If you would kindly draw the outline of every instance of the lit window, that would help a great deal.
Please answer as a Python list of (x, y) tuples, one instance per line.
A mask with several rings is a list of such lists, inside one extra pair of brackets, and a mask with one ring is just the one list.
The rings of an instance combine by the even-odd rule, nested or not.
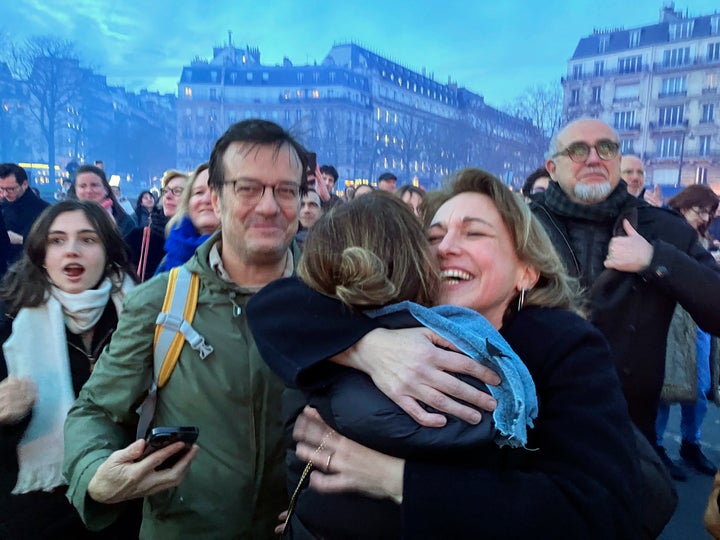
[(189, 87), (185, 87), (184, 92), (184, 93), (187, 98), (192, 98), (192, 88)]
[(317, 89), (313, 89), (315, 90), (312, 90), (312, 97), (316, 99), (319, 98), (319, 91)]

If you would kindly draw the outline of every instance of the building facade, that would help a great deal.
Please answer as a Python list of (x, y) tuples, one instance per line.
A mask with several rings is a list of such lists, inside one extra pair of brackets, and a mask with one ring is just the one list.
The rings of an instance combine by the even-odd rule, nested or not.
[(308, 149), (317, 153), (319, 164), (334, 164), (340, 175), (339, 189), (345, 184), (374, 182), (383, 171), (392, 170), (398, 177), (398, 184), (412, 183), (429, 188), (437, 187), (442, 177), (463, 166), (480, 166), (510, 181), (522, 183), (525, 173), (535, 168), (540, 157), (529, 157), (527, 140), (540, 135), (530, 122), (515, 118), (485, 104), (482, 97), (452, 83), (442, 84), (425, 72), (419, 73), (352, 43), (334, 45), (320, 65), (295, 66), (286, 58), (282, 65), (268, 66), (261, 63), (259, 49), (235, 47), (229, 38), (227, 45), (214, 48), (212, 60), (196, 59), (183, 69), (178, 88), (177, 117), (177, 165), (189, 170), (209, 158), (214, 141), (231, 123), (250, 118), (264, 118), (278, 123), (292, 132)]
[(638, 155), (645, 163), (647, 180), (655, 184), (680, 187), (692, 183), (707, 183), (720, 192), (720, 95), (717, 90), (720, 73), (720, 13), (693, 17), (674, 10), (673, 3), (668, 3), (661, 9), (659, 23), (630, 29), (597, 30), (591, 35), (581, 39), (568, 65), (567, 76), (562, 79), (564, 94), (564, 114), (567, 121), (583, 116), (600, 118), (619, 131), (622, 153)]
[(63, 178), (68, 178), (67, 167), (102, 159), (109, 174), (118, 174), (126, 184), (126, 192), (132, 193), (152, 185), (153, 178), (162, 176), (162, 171), (175, 166), (176, 153), (175, 95), (143, 91), (132, 93), (123, 88), (108, 85), (106, 77), (80, 65), (79, 61), (73, 58), (37, 57), (26, 79), (14, 77), (7, 65), (0, 63), (0, 160), (21, 163), (28, 171), (32, 185), (40, 190), (43, 196), (50, 199)]

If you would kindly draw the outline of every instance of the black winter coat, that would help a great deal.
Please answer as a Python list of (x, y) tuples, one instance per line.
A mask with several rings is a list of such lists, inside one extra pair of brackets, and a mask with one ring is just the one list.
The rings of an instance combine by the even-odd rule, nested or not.
[[(680, 303), (701, 328), (714, 335), (720, 333), (720, 311), (716, 305), (720, 294), (720, 267), (698, 241), (697, 234), (680, 215), (668, 210), (654, 207), (629, 195), (619, 216), (605, 224), (605, 234), (598, 233), (597, 223), (560, 216), (546, 206), (544, 194), (540, 194), (530, 204), (532, 210), (543, 224), (570, 275), (579, 277), (587, 289), (591, 322), (601, 330), (611, 345), (618, 373), (633, 421), (651, 442), (655, 440), (655, 419), (665, 371), (665, 351), (668, 329), (676, 303)], [(623, 234), (622, 220), (627, 218), (634, 227), (654, 248), (651, 265), (641, 273), (626, 273), (601, 267), (612, 235)], [(625, 189), (622, 182), (617, 189)]]
[[(46, 202), (35, 195), (30, 189), (26, 189), (22, 196), (11, 203), (7, 201), (2, 202), (0, 205), (7, 230), (15, 232), (25, 239), (38, 216), (50, 205)], [(9, 245), (8, 258), (8, 264), (10, 264), (18, 259), (22, 253), (23, 245), (13, 245)]]
[[(333, 527), (353, 527), (356, 537), (367, 536), (369, 526), (380, 527), (375, 521), (385, 519), (386, 537), (423, 538), (527, 538), (537, 536), (574, 539), (641, 538), (638, 502), (639, 476), (634, 434), (605, 338), (586, 321), (566, 311), (531, 307), (524, 309), (500, 331), (527, 366), (535, 382), (539, 400), (539, 414), (528, 440), (528, 450), (484, 445), (457, 459), (406, 459), (403, 503), (393, 515), (392, 509), (367, 521), (360, 505), (347, 512), (334, 507), (314, 505), (303, 511), (314, 513), (312, 520), (325, 525), (324, 536), (333, 539)], [(312, 391), (329, 384), (343, 372), (338, 365), (323, 360), (346, 349), (381, 323), (346, 308), (339, 302), (312, 291), (294, 279), (283, 279), (265, 286), (248, 304), (246, 312), (259, 350), (270, 367), (289, 385)]]

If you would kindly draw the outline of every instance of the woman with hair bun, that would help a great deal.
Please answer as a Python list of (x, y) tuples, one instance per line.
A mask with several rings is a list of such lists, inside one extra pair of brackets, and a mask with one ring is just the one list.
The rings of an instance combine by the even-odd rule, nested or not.
[[(327, 234), (318, 248), (320, 262), (313, 257), (314, 234), (307, 241), (299, 280), (285, 279), (266, 285), (248, 304), (246, 312), (261, 356), (286, 383), (308, 393), (315, 408), (306, 408), (294, 423), (295, 456), (310, 465), (309, 486), (297, 499), (289, 533), (295, 538), (522, 538), (540, 535), (555, 538), (643, 538), (638, 496), (641, 477), (634, 433), (607, 342), (601, 333), (579, 315), (577, 285), (568, 275), (542, 226), (522, 200), (495, 177), (478, 169), (464, 169), (451, 178), (447, 190), (426, 196), (423, 207), (431, 257), (404, 257), (402, 245), (423, 242), (423, 231), (381, 229), (371, 216), (356, 226), (375, 231), (374, 239), (387, 245), (377, 267), (363, 261), (374, 257), (345, 256), (346, 270), (331, 273), (338, 265), (322, 266), (322, 260), (342, 253)], [(415, 328), (401, 328), (406, 312), (381, 312), (378, 318), (347, 305), (363, 302), (363, 310), (403, 299), (404, 286), (418, 296), (417, 284), (426, 297), (444, 308), (458, 306), (480, 313), (504, 341), (488, 340), (487, 349), (503, 369), (516, 353), (530, 372), (537, 392), (538, 412), (524, 445), (490, 444), (480, 441), (436, 451), (421, 444), (408, 450), (383, 439), (386, 421), (368, 422), (367, 433), (343, 433), (346, 420), (353, 417), (319, 396), (346, 378), (349, 370), (368, 376), (381, 392), (408, 414), (408, 422), (439, 440), (456, 425), (471, 433), (490, 418), (472, 405), (481, 391), (451, 371), (474, 376), (492, 386), (509, 381), (508, 373), (490, 374), (488, 368), (451, 350), (438, 351), (428, 344), (450, 349), (452, 342), (442, 325), (429, 326), (410, 309)], [(441, 371), (442, 383), (412, 385), (430, 364), (450, 367)], [(424, 275), (424, 280), (383, 279), (405, 268)], [(504, 397), (484, 400), (496, 424)], [(439, 267), (439, 292), (435, 296), (431, 286), (434, 265)], [(330, 225), (342, 206), (317, 223)], [(506, 341), (512, 352), (492, 355)], [(457, 402), (433, 389), (443, 387)], [(410, 221), (417, 220), (398, 199)], [(338, 227), (339, 242), (349, 232)], [(454, 349), (467, 352), (465, 344)]]

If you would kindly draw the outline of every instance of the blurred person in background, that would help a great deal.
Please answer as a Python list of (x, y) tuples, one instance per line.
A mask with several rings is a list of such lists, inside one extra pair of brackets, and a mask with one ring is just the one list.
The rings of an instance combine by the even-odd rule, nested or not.
[(378, 179), (377, 188), (378, 189), (383, 191), (394, 192), (396, 188), (397, 178), (392, 172), (385, 172), (380, 175)]
[[(711, 476), (715, 474), (716, 467), (701, 450), (701, 426), (707, 412), (709, 396), (715, 403), (719, 402), (718, 389), (718, 370), (720, 366), (720, 340), (701, 329), (679, 304), (675, 309), (668, 333), (664, 390), (668, 392), (668, 386), (696, 389), (696, 400), (681, 402), (681, 444), (680, 455), (686, 463), (699, 473)], [(680, 213), (697, 233), (701, 244), (707, 248), (709, 244), (707, 237), (707, 228), (718, 207), (719, 198), (708, 186), (698, 184), (688, 186), (668, 201), (668, 207)], [(658, 408), (656, 427), (658, 452), (675, 480), (687, 480), (687, 475), (683, 469), (669, 458), (664, 448), (664, 437), (669, 415), (670, 402), (661, 401)]]
[(135, 207), (135, 218), (138, 227), (146, 227), (149, 223), (151, 214), (157, 202), (154, 195), (151, 191), (145, 190), (140, 193), (137, 199)]
[(0, 193), (4, 198), (0, 206), (2, 212), (10, 243), (7, 249), (7, 259), (8, 265), (21, 257), (25, 237), (36, 219), (49, 204), (38, 197), (29, 188), (29, 181), (25, 169), (14, 163), (1, 163), (0, 168)]
[(299, 229), (295, 236), (295, 241), (302, 250), (309, 231), (320, 218), (323, 215), (324, 211), (320, 197), (314, 189), (308, 189), (306, 193), (302, 197), (299, 215)]
[(113, 219), (119, 230), (122, 237), (126, 237), (135, 227), (135, 220), (127, 214), (115, 196), (107, 180), (104, 170), (94, 165), (81, 165), (76, 172), (73, 184), (68, 191), (68, 198), (84, 201), (93, 201), (101, 205)]
[(320, 168), (321, 177), (324, 182), (329, 195), (329, 199), (322, 201), (322, 208), (323, 212), (327, 212), (331, 208), (336, 205), (343, 202), (342, 198), (336, 195), (335, 191), (337, 182), (339, 175), (335, 167), (331, 165), (322, 165)]
[(417, 217), (421, 219), (420, 205), (423, 200), (425, 195), (424, 191), (417, 187), (409, 184), (407, 184), (402, 186), (395, 191), (395, 195), (400, 197), (402, 201), (406, 203)]
[[(157, 268), (165, 256), (166, 227), (169, 220), (175, 215), (188, 178), (186, 174), (173, 168), (165, 172), (161, 180), (161, 193), (159, 203), (155, 205), (150, 214), (150, 221), (147, 232), (140, 226), (130, 233), (126, 239), (131, 251), (131, 260), (137, 269), (141, 279), (145, 279), (155, 274)], [(146, 260), (143, 274), (141, 267), (141, 255), (144, 236), (146, 240)]]
[(660, 188), (657, 184), (652, 191), (645, 190), (645, 171), (643, 163), (637, 156), (629, 155), (623, 155), (621, 161), (621, 175), (627, 186), (627, 192), (633, 196), (644, 200), (654, 206), (662, 206), (663, 200)]
[(527, 201), (529, 199), (534, 195), (544, 192), (548, 187), (550, 180), (550, 175), (545, 167), (540, 167), (532, 172), (526, 179), (524, 184), (521, 189), (521, 192)]
[(376, 188), (368, 184), (362, 184), (357, 186), (356, 187), (354, 193), (353, 199), (373, 192)]
[(164, 245), (165, 257), (158, 267), (155, 273), (167, 271), (188, 261), (193, 255), (198, 246), (210, 237), (220, 226), (220, 221), (213, 208), (211, 198), (211, 193), (208, 186), (209, 164), (205, 162), (197, 167), (189, 177), (175, 214), (168, 222), (166, 229), (167, 238)]
[(111, 185), (111, 189), (116, 198), (121, 206), (125, 211), (129, 215), (134, 218), (134, 208), (129, 200), (122, 193), (120, 185)]

